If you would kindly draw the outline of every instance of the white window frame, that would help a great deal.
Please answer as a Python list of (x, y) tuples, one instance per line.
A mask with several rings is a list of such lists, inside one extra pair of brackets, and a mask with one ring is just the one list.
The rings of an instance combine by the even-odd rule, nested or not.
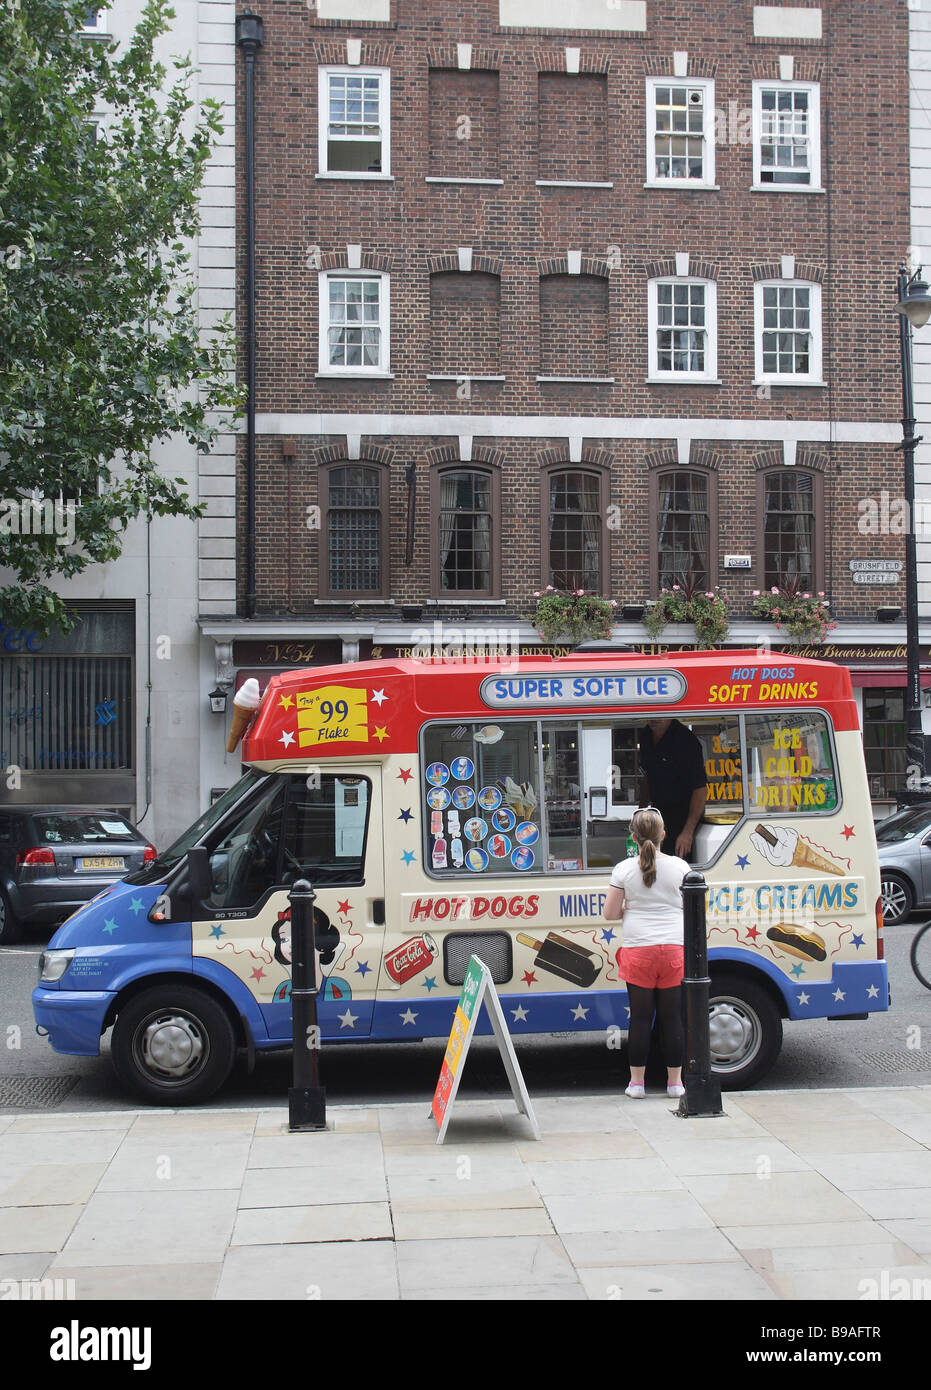
[[(657, 77), (648, 77), (646, 81), (646, 187), (694, 188), (715, 188), (714, 92), (715, 86), (713, 79)], [(656, 162), (656, 102), (657, 90), (664, 87), (684, 87), (691, 91), (699, 90), (703, 93), (702, 152), (702, 179), (658, 176)]]
[(105, 13), (103, 10), (94, 8), (93, 22), (82, 24), (80, 32), (90, 34), (106, 32)]
[[(820, 83), (771, 80), (755, 80), (752, 85), (753, 189), (781, 192), (823, 191), (821, 179)], [(763, 120), (762, 93), (769, 90), (784, 91), (806, 91), (809, 97), (809, 181), (762, 182), (762, 126)]]
[[(755, 380), (755, 384), (776, 384), (789, 386), (824, 385), (822, 374), (822, 289), (818, 283), (797, 279), (775, 279), (755, 282), (754, 289)], [(810, 319), (809, 328), (809, 372), (805, 374), (766, 373), (763, 369), (763, 308), (764, 290), (769, 288), (784, 289), (806, 289), (810, 291), (809, 306)]]
[[(318, 376), (333, 377), (386, 377), (390, 375), (390, 276), (386, 273), (342, 268), (320, 272), (318, 279), (319, 295), (319, 331)], [(329, 283), (334, 280), (375, 282), (379, 283), (379, 361), (377, 365), (332, 365), (329, 360), (329, 332), (331, 325), (329, 315)]]
[[(648, 381), (681, 382), (717, 381), (717, 287), (715, 281), (695, 276), (661, 276), (648, 281), (648, 318), (649, 334)], [(704, 357), (705, 365), (702, 371), (659, 370), (658, 332), (660, 328), (659, 319), (659, 285), (678, 285), (702, 285), (705, 290), (705, 346)]]
[[(318, 73), (318, 177), (324, 176), (333, 179), (362, 179), (375, 181), (391, 178), (390, 121), (390, 68), (337, 65), (320, 66)], [(381, 171), (351, 170), (330, 170), (328, 166), (328, 135), (330, 123), (330, 76), (378, 77), (379, 83), (379, 123), (381, 134)]]

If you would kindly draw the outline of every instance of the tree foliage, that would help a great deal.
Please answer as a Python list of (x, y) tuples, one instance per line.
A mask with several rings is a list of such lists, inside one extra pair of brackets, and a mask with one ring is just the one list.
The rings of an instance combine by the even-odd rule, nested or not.
[(149, 0), (128, 44), (80, 33), (90, 7), (85, 0), (0, 0), (0, 498), (74, 498), (75, 545), (64, 545), (62, 535), (16, 533), (15, 525), (0, 528), (0, 563), (13, 571), (13, 582), (0, 589), (0, 619), (44, 631), (54, 624), (69, 625), (67, 607), (49, 584), (119, 555), (125, 526), (136, 516), (198, 515), (181, 478), (164, 476), (151, 462), (152, 445), (175, 435), (205, 452), (241, 402), (232, 381), (233, 337), (228, 321), (209, 334), (199, 332), (188, 248), (184, 242), (199, 231), (198, 197), (208, 159), (222, 129), (221, 105), (210, 100), (193, 109), (190, 59), (174, 58), (172, 75), (156, 58), (156, 43), (175, 17), (166, 0)]

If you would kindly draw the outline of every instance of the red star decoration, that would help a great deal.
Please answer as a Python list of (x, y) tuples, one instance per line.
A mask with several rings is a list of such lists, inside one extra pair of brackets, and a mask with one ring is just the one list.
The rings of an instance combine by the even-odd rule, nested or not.
[(844, 836), (847, 841), (855, 833), (853, 827), (845, 825), (842, 832)]
[(401, 769), (398, 775), (405, 784), (412, 776), (412, 771), (409, 769)]
[(523, 977), (523, 982), (529, 986), (530, 985), (536, 982), (536, 975), (531, 971), (525, 971)]
[(747, 936), (755, 941), (757, 936), (760, 934), (756, 927), (753, 927), (747, 930)]
[(264, 977), (265, 973), (264, 969), (260, 967), (252, 971), (252, 978), (258, 981)]
[(337, 908), (338, 912), (343, 915), (348, 914), (351, 909), (348, 900), (338, 903)]

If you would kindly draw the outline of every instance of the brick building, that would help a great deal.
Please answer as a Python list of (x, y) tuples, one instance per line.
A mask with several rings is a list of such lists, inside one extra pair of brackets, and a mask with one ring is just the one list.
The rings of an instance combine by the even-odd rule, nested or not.
[[(826, 653), (850, 665), (861, 702), (875, 800), (891, 797), (904, 776), (902, 583), (876, 577), (904, 555), (887, 504), (901, 493), (901, 392), (894, 272), (909, 243), (908, 10), (851, 0), (793, 6), (636, 0), (431, 0), (252, 0), (264, 29), (254, 45), (255, 331), (254, 529), (249, 529), (247, 440), (240, 439), (237, 522), (237, 613), (202, 615), (201, 630), (229, 653), (238, 678), (298, 664), (406, 650), (426, 634), (489, 630), (533, 648), (532, 592), (552, 583), (618, 600), (617, 641), (647, 645), (642, 607), (684, 574), (727, 594), (733, 647), (781, 636), (751, 615), (752, 593), (789, 580), (827, 595), (835, 623)], [(239, 117), (238, 323), (247, 323), (247, 151)], [(661, 639), (677, 645), (690, 634), (671, 627)], [(236, 110), (245, 105), (242, 62)]]

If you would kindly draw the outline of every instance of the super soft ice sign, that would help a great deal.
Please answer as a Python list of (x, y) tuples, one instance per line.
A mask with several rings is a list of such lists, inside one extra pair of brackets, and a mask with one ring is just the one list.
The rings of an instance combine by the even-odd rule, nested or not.
[(678, 703), (684, 696), (688, 687), (685, 678), (677, 671), (641, 669), (614, 673), (582, 672), (567, 676), (528, 672), (515, 676), (492, 676), (483, 680), (480, 688), (481, 698), (487, 706), (497, 709), (515, 709), (527, 707), (575, 708), (604, 706), (668, 704)]

